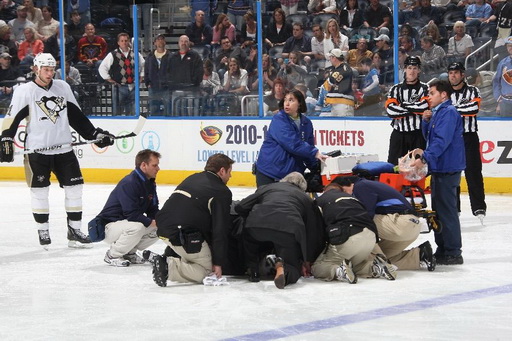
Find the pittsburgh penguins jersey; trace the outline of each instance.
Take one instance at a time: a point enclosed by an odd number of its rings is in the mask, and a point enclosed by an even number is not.
[[[92,140],[95,128],[89,120],[82,112],[68,84],[61,80],[53,80],[51,84],[46,88],[38,85],[33,81],[17,87],[13,94],[11,104],[7,112],[2,125],[2,136],[14,137],[22,120],[26,119],[25,149],[32,150],[62,145],[69,145],[40,153],[49,155],[65,153],[71,151],[72,136],[70,126],[86,139]]]
[[[452,103],[461,115],[463,119],[463,123],[464,133],[471,132],[478,132],[477,117],[477,113],[478,115],[481,99],[479,90],[477,87],[468,85],[464,83],[464,86],[459,90],[454,90],[451,96]]]
[[[387,100],[385,104],[386,110],[388,117],[392,118],[391,126],[396,130],[402,132],[408,132],[421,130],[422,113],[430,107],[427,101],[428,91],[428,85],[419,81],[414,84],[407,84],[404,80],[404,82],[396,84],[390,89]]]

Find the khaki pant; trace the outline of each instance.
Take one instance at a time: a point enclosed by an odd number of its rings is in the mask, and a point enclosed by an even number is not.
[[[186,253],[186,252],[182,246],[177,246],[173,245],[167,240],[163,240],[165,244],[172,248],[181,258],[171,257],[167,257],[168,269],[169,273],[168,278],[171,281],[175,281],[183,283],[188,283],[190,282],[202,284],[203,279],[211,273],[212,273],[212,258],[210,248],[205,240],[202,244],[201,251],[197,253],[191,254]]]
[[[156,232],[157,227],[145,227],[142,223],[125,220],[108,223],[105,227],[105,237],[104,241],[110,245],[110,253],[112,257],[118,258],[130,253],[134,253],[138,250],[144,250],[155,243],[158,239]]]
[[[375,214],[374,221],[377,227],[380,239],[379,245],[385,255],[391,263],[397,266],[399,270],[415,270],[420,269],[419,248],[415,248],[405,251],[403,250],[418,238],[421,228],[419,218],[413,215],[407,214],[408,215],[390,214],[385,215]]]
[[[315,262],[312,267],[312,273],[315,278],[327,281],[333,281],[336,277],[336,270],[344,260],[352,262],[352,268],[354,273],[359,276],[366,277],[372,277],[371,267],[373,263],[374,255],[370,254],[376,245],[376,238],[374,232],[364,227],[362,232],[352,235],[345,243],[338,245],[328,245],[327,252],[322,253]]]

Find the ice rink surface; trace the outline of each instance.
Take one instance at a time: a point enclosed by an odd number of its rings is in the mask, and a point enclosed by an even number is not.
[[[467,194],[462,197],[463,207],[461,217],[464,266],[438,266],[435,272],[419,271],[399,271],[397,281],[361,278],[356,285],[338,282],[322,282],[309,277],[279,291],[270,280],[252,284],[244,278],[228,277],[229,286],[216,287],[171,283],[164,289],[153,283],[150,265],[133,265],[127,268],[117,268],[106,265],[103,260],[108,244],[96,243],[92,249],[69,249],[67,245],[63,190],[52,184],[50,192],[50,234],[53,242],[49,251],[44,251],[39,244],[31,213],[29,190],[23,182],[0,182],[0,340],[274,340],[511,340],[512,331],[512,195],[487,195],[488,212],[484,228],[470,212]],[[84,189],[84,222],[90,221],[101,209],[114,185],[85,184]],[[255,190],[250,188],[233,188],[234,199],[242,199]],[[159,186],[160,207],[175,187]],[[434,235],[422,233],[413,247],[428,239],[434,245]],[[150,250],[160,253],[164,250],[164,244],[159,241]]]

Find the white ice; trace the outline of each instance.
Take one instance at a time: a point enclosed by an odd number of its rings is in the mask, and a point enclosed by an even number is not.
[[[512,334],[512,195],[487,195],[488,212],[484,227],[470,213],[468,195],[463,195],[462,229],[464,266],[438,266],[435,272],[419,271],[400,271],[396,281],[363,278],[355,285],[337,282],[326,283],[313,279],[301,279],[298,283],[279,290],[270,282],[250,283],[244,278],[228,278],[230,285],[221,287],[172,283],[166,288],[158,287],[152,280],[151,267],[147,265],[133,265],[127,268],[117,268],[106,265],[103,260],[107,247],[106,243],[98,243],[88,250],[69,249],[67,245],[63,190],[53,184],[50,191],[51,200],[50,231],[52,242],[50,251],[44,251],[39,244],[31,213],[29,189],[22,182],[0,182],[0,340],[218,340],[222,339],[249,340],[285,339],[294,340],[412,340],[509,340]],[[84,222],[89,221],[100,211],[113,185],[87,183],[84,187]],[[158,186],[161,206],[173,190],[174,186]],[[234,199],[240,199],[253,192],[253,188],[233,188]],[[413,246],[428,240],[434,245],[434,235],[421,234]],[[161,254],[165,245],[160,241],[150,249]]]

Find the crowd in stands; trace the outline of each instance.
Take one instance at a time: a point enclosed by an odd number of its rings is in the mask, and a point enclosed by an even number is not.
[[[422,81],[445,77],[446,69],[450,62],[462,60],[471,70],[491,59],[488,48],[468,58],[472,52],[490,40],[501,59],[508,55],[505,48],[512,24],[512,0],[417,0],[400,2],[398,43],[399,47],[398,79],[394,79],[393,1],[363,0],[293,0],[267,1],[263,13],[263,80],[258,78],[257,22],[252,0],[229,1],[222,13],[220,8],[203,8],[201,2],[191,1],[192,19],[178,45],[178,52],[166,50],[165,35],[154,39],[154,50],[141,56],[141,71],[141,85],[148,90],[149,101],[145,109],[152,115],[240,115],[243,110],[242,98],[248,95],[256,101],[260,80],[267,100],[275,103],[282,91],[274,85],[305,89],[305,95],[313,100],[307,115],[328,115],[330,108],[323,100],[321,87],[332,68],[330,52],[336,48],[342,51],[341,59],[353,69],[352,85],[345,95],[354,97],[354,115],[385,116],[381,105],[392,85],[403,80],[403,62],[408,55],[419,56],[422,62]],[[32,58],[39,52],[49,52],[59,61],[61,42],[54,7],[47,5],[37,8],[32,0],[24,0],[22,6],[11,0],[0,1],[0,56],[10,60],[10,66],[29,80]],[[98,23],[92,21],[88,0],[70,0],[66,9],[65,50],[70,72],[80,75],[84,83],[112,84],[112,96],[118,96],[125,84],[132,94],[133,86],[133,77],[112,82],[111,74],[99,72],[101,64],[112,51],[119,51],[118,37],[107,39],[96,33]],[[15,71],[0,73],[0,81],[11,87]],[[263,110],[265,115],[275,112],[274,103]],[[8,92],[2,92],[0,100],[9,100]],[[77,77],[66,75],[77,86]],[[118,53],[120,61],[130,57]],[[488,80],[482,87],[491,86]]]

